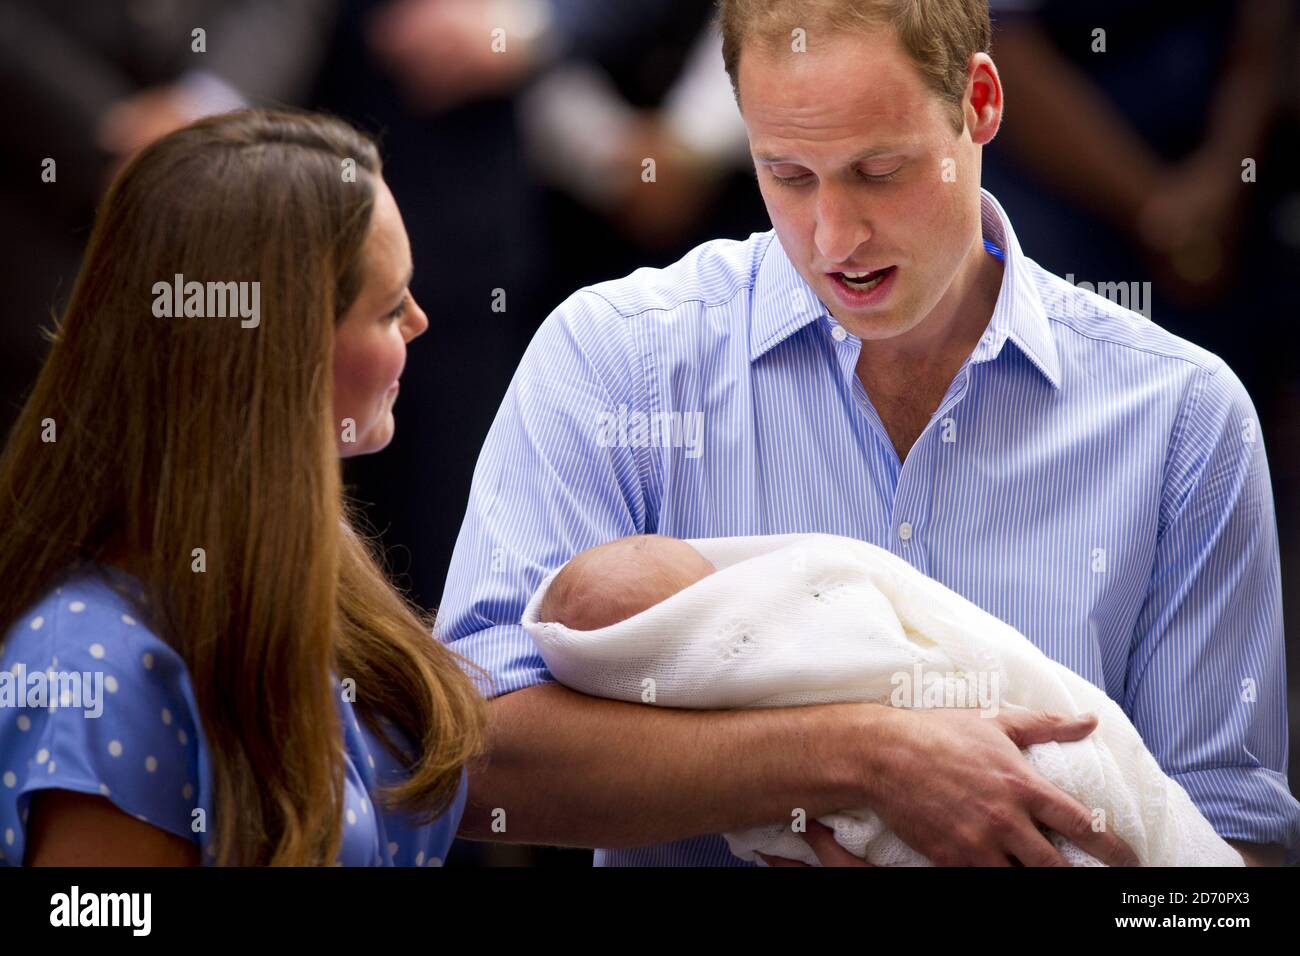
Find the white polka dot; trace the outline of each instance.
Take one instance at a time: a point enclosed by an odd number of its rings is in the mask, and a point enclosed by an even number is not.
[[[415,862],[415,866],[424,866],[424,851],[420,851],[416,853]]]
[[[60,696],[59,704],[61,707],[68,708],[72,706],[73,702],[73,697],[72,692],[69,688],[64,688]]]
[[[122,614],[121,617],[122,622],[130,626],[134,626],[136,623],[135,619],[130,616],[126,614]]]
[[[110,788],[105,784],[101,783],[99,786],[99,791],[102,795],[106,796],[110,796]]]
[[[352,808],[348,808],[346,812],[346,818],[349,825],[355,825],[357,822],[357,815]]]
[[[13,846],[15,842],[15,836],[13,828],[7,828],[5,832],[5,843],[10,846]]]
[[[108,751],[111,756],[116,757],[120,757],[123,752],[123,747],[120,741],[116,740],[111,740],[108,745]]]
[[[53,774],[56,768],[56,764],[54,760],[50,760],[47,769],[47,773]]]
[[[30,621],[29,627],[33,630],[38,630],[43,626],[44,622],[43,616],[37,616]]]
[[[31,720],[27,715],[23,714],[17,718],[17,725],[20,731],[26,732],[30,730],[31,724]]]
[[[2,778],[4,786],[13,789],[16,785],[16,774],[12,771],[6,771]]]
[[[90,655],[97,659],[102,659],[105,655],[105,650],[102,644],[96,643],[90,645],[89,650]]]
[[[42,748],[37,751],[35,756],[35,760],[38,765],[44,765],[49,759],[50,755],[48,749]]]
[[[71,612],[76,613],[80,613],[84,611],[86,605],[81,601],[77,600],[69,603],[68,607]]]
[[[22,662],[15,661],[10,668],[10,672],[16,676],[22,671],[24,666]]]
[[[391,856],[395,857],[399,852],[399,845],[395,842],[390,842],[388,845],[388,850]]]
[[[428,861],[427,866],[432,867],[441,867],[443,863],[442,859],[437,857],[431,857]]]
[[[177,738],[180,744],[183,745],[187,744],[188,740],[188,737],[184,729],[179,729],[177,733]]]
[[[193,788],[191,784],[187,783],[182,790],[182,795],[185,800],[190,800],[193,796]]]
[[[169,709],[164,708],[161,713],[162,722],[166,725],[170,725],[172,722],[172,715]]]
[[[154,661],[153,655],[150,653],[146,653],[142,655],[142,660],[143,666],[147,669],[152,669]]]
[[[145,767],[148,773],[155,773],[157,769],[157,759],[153,756],[147,756],[145,762]]]
[[[368,801],[362,801],[360,804],[361,810],[363,815],[368,815]]]
[[[105,686],[109,693],[116,693],[118,689],[118,682],[116,678],[110,674],[105,677]]]
[[[137,813],[136,818],[141,821],[148,823],[148,819],[143,815]]]
[[[374,769],[376,765],[374,758],[372,754],[367,754],[368,761],[371,768]]]

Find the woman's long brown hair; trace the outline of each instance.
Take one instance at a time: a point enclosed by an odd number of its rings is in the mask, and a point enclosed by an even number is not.
[[[333,862],[341,843],[344,757],[335,679],[353,679],[358,713],[397,751],[389,721],[414,743],[409,777],[386,796],[426,821],[442,812],[456,792],[461,768],[482,745],[485,707],[457,657],[432,637],[430,624],[393,589],[347,515],[333,420],[332,359],[335,326],[356,297],[380,169],[375,144],[342,122],[312,114],[250,111],[203,120],[147,146],[115,179],[102,203],[68,307],[52,333],[52,349],[0,459],[0,635],[71,566],[135,555],[148,598],[148,621],[187,665],[212,761],[217,862],[228,864],[321,864]],[[260,282],[260,324],[244,329],[239,317],[155,318],[153,286],[178,274],[193,282]]]

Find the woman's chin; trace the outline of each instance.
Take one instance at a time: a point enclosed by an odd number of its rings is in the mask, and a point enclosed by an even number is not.
[[[338,446],[340,458],[348,458],[371,454],[381,451],[389,445],[395,433],[395,422],[391,408],[377,422],[354,442],[340,442]]]

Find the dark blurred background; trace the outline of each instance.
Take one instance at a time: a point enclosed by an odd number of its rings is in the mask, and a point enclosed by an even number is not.
[[[199,116],[248,105],[322,108],[377,135],[386,158],[385,176],[403,212],[417,265],[412,291],[429,315],[430,331],[410,347],[395,439],[383,454],[347,461],[345,479],[388,549],[391,570],[416,602],[432,610],[439,599],[479,449],[524,347],[550,310],[581,285],[672,262],[706,238],[743,236],[769,228],[705,0],[0,0],[0,293],[0,427],[7,431],[44,355],[44,330],[66,301],[100,194],[117,166],[147,142]],[[1143,297],[1126,303],[1163,326],[1221,355],[1243,379],[1257,407],[1270,459],[1282,549],[1292,740],[1300,726],[1300,334],[1300,32],[1289,0],[1160,3],[993,0],[994,47],[1007,101],[1005,127],[984,154],[984,184],[1005,206],[1027,255],[1074,282],[1117,283]],[[459,843],[447,862],[589,865],[590,852]],[[57,158],[57,181],[39,178],[46,157]],[[1291,750],[1291,787],[1300,793],[1300,763]],[[655,159],[655,181],[642,181],[645,158]]]

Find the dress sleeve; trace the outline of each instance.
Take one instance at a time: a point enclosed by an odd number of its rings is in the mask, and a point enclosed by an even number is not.
[[[124,813],[200,845],[208,816],[200,806],[198,725],[187,673],[178,655],[148,629],[130,603],[97,578],[67,582],[15,622],[0,653],[5,685],[16,705],[0,707],[0,851],[6,864],[18,865],[23,858],[30,799],[39,790],[57,789],[102,795]]]

